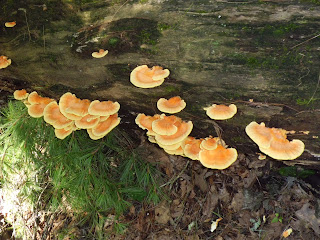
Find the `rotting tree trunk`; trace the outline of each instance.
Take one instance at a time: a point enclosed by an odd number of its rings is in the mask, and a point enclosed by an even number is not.
[[[103,1],[83,0],[71,2],[49,0],[44,4],[34,0],[27,4],[22,1],[8,1],[1,1],[0,55],[7,55],[13,62],[8,68],[0,70],[1,91],[11,93],[16,89],[36,90],[43,95],[58,99],[65,92],[70,91],[83,98],[118,101],[121,105],[122,127],[130,129],[136,128],[134,118],[137,113],[153,114],[157,112],[156,103],[159,98],[180,95],[187,103],[186,109],[178,115],[184,119],[194,121],[194,129],[191,135],[196,137],[217,136],[212,121],[207,117],[203,108],[214,103],[235,103],[240,111],[232,120],[216,122],[222,130],[222,136],[226,143],[253,158],[257,157],[258,148],[246,135],[243,128],[252,121],[265,122],[267,126],[278,127],[297,132],[290,138],[299,138],[305,142],[306,152],[295,161],[286,161],[287,164],[299,164],[320,166],[320,127],[319,45],[320,5],[311,0],[291,1],[256,1],[164,0],[132,1]],[[140,89],[133,86],[129,81],[130,72],[137,66],[142,64],[163,66],[171,71],[169,78],[160,86],[153,89]],[[100,60],[92,58],[91,53],[101,48],[109,50],[109,54]],[[4,22],[17,21],[15,28],[4,28]],[[311,131],[307,135],[299,131]]]

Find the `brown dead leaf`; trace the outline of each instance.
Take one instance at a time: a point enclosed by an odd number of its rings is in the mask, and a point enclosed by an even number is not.
[[[194,180],[195,186],[199,187],[202,192],[207,192],[208,190],[208,184],[206,180],[205,181],[205,176],[208,170],[207,169],[203,169],[199,172],[201,173],[193,172],[195,173],[194,176]]]
[[[315,214],[315,209],[311,208],[310,203],[305,203],[301,209],[295,212],[297,216],[299,219],[304,221],[309,224],[314,231],[317,235],[320,235],[320,219],[317,218]]]
[[[155,209],[155,221],[161,224],[167,224],[170,220],[171,218],[170,213],[170,209],[168,205],[165,201],[162,201]]]
[[[218,203],[219,197],[217,190],[215,186],[216,185],[211,185],[210,189],[207,196],[206,200],[203,207],[202,212],[204,218],[207,217],[211,218],[212,216],[212,212],[216,207]]]

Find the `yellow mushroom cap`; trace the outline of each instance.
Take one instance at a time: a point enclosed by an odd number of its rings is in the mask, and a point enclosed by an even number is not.
[[[200,145],[202,141],[202,139],[197,139],[193,138],[193,140],[188,139],[190,140],[184,141],[186,142],[183,147],[184,153],[185,156],[193,160],[199,160],[199,155],[200,149],[201,151]]]
[[[100,49],[99,48],[99,52],[94,52],[92,53],[92,57],[97,58],[101,58],[107,55],[108,54],[108,50]]]
[[[163,135],[172,135],[176,133],[178,129],[176,125],[175,124],[176,121],[182,122],[183,121],[179,118],[173,115],[171,116],[165,116],[165,114],[161,114],[163,115],[160,115],[160,118],[152,122],[152,129],[156,134]]]
[[[291,160],[295,159],[301,155],[304,151],[305,146],[303,142],[300,140],[295,139],[291,141],[287,140],[288,139],[277,138],[273,138],[270,144],[269,148],[267,148],[259,147],[260,151],[275,159],[280,160]]]
[[[168,69],[163,69],[162,67],[158,66],[153,66],[151,70],[153,71],[153,74],[152,79],[155,81],[157,81],[165,78],[169,76],[170,72]]]
[[[130,76],[130,81],[134,86],[142,88],[151,88],[159,86],[164,82],[164,78],[159,79],[155,80],[153,78],[155,70],[151,69],[149,69],[147,65],[137,66],[131,73]]]
[[[225,148],[220,144],[218,144],[217,148],[213,150],[201,150],[199,154],[199,159],[202,165],[208,168],[215,169],[224,169],[228,168],[231,164],[237,160],[237,153],[236,149],[232,148]]]
[[[213,150],[217,148],[220,138],[214,138],[210,136],[210,137],[205,138],[201,143],[200,147],[202,148],[200,149],[209,150]]]
[[[92,133],[96,136],[106,135],[108,133],[120,123],[120,117],[119,119],[117,112],[116,114],[110,115],[107,120],[103,121],[104,122],[100,122],[93,128],[92,129]]]
[[[168,153],[168,154],[175,155],[182,155],[183,157],[184,152],[181,146],[177,149],[173,150],[164,149],[164,151]]]
[[[46,97],[42,97],[35,91],[33,91],[33,92],[29,94],[28,99],[29,104],[33,105],[36,104],[44,104],[46,105],[55,100],[53,99],[51,99]]]
[[[145,130],[148,130],[147,135],[155,135],[155,133],[152,129],[152,122],[160,118],[160,115],[157,114],[153,116],[149,116],[142,113],[139,113],[136,118],[135,121],[136,124],[141,128]]]
[[[13,97],[17,100],[23,100],[27,98],[29,94],[25,89],[21,89],[23,90],[16,90],[13,95],[15,96]]]
[[[158,143],[155,141],[155,143],[156,143],[162,148],[168,150],[172,150],[170,151],[177,150],[180,146],[181,148],[181,142],[179,142],[175,144],[170,145],[166,145]]]
[[[206,114],[212,119],[217,120],[223,120],[232,118],[236,113],[237,112],[237,108],[236,105],[232,104],[229,105],[229,106],[213,104],[212,106],[203,109],[206,110]]]
[[[171,114],[179,112],[185,108],[186,106],[186,105],[185,101],[180,98],[179,96],[174,96],[176,97],[173,97],[168,100],[164,98],[160,98],[157,103],[157,106],[160,111],[167,113],[171,113]]]
[[[246,128],[246,132],[249,137],[259,146],[260,151],[275,159],[280,160],[291,160],[296,158],[300,156],[303,152],[305,147],[303,142],[299,140],[295,139],[291,141],[288,140],[286,135],[287,131],[283,129],[279,128],[271,128],[265,127],[264,123],[259,124],[255,122],[251,122]]]
[[[98,125],[98,124],[100,121],[100,117],[98,116],[88,114],[84,116],[79,120],[75,120],[75,125],[79,128],[84,129],[93,128]]]
[[[31,117],[35,118],[39,118],[43,116],[44,108],[48,105],[46,104],[32,104],[30,105],[26,105],[28,109],[28,113]]]
[[[8,67],[11,63],[11,59],[7,59],[9,58],[5,56],[0,56],[0,69]]]
[[[103,101],[95,100],[91,102],[89,107],[88,109],[88,113],[92,115],[107,116],[112,115],[118,112],[120,108],[120,104],[117,102],[107,101]]]
[[[79,120],[84,116],[88,114],[88,109],[90,105],[90,101],[86,99],[82,100],[76,97],[76,95],[69,92],[67,92],[60,97],[59,103],[59,107],[62,114],[69,119],[74,120]]]
[[[73,123],[73,121],[67,118],[61,113],[58,105],[56,101],[52,101],[54,102],[51,102],[45,107],[43,113],[45,123],[46,122],[50,124],[55,128],[57,129],[61,129],[65,128],[69,126]]]
[[[55,129],[55,136],[60,139],[61,139],[61,140],[65,138],[73,132],[73,129],[71,128],[66,129],[62,128],[64,129]]]
[[[97,140],[102,138],[106,136],[107,134],[102,135],[98,136],[94,135],[92,132],[92,128],[88,128],[90,129],[87,129],[87,132],[90,138],[94,140]]]
[[[271,133],[270,128],[265,127],[265,123],[262,122],[259,124],[253,121],[248,125],[246,126],[245,130],[248,136],[260,147],[267,148],[270,146],[271,138]]]
[[[14,27],[16,24],[16,22],[14,21],[10,22],[6,22],[5,24],[5,27]]]
[[[176,133],[172,135],[166,136],[168,135],[160,135],[156,134],[155,137],[156,141],[161,144],[166,145],[171,145],[176,143],[181,142],[186,138],[187,138],[190,133],[191,133],[193,126],[192,122],[191,121],[187,122],[183,122],[177,121],[173,124],[178,128]]]

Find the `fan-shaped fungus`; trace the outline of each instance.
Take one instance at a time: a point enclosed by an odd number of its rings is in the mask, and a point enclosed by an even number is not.
[[[91,102],[89,107],[88,109],[88,113],[92,115],[105,116],[113,115],[114,114],[118,112],[120,108],[120,104],[117,102],[107,101],[103,101],[95,100]]]
[[[177,132],[175,134],[169,135],[160,135],[156,134],[155,137],[156,141],[161,144],[166,145],[171,145],[176,143],[181,142],[191,133],[193,126],[192,122],[191,121],[187,122],[176,121],[174,124],[177,128]]]
[[[236,161],[237,157],[237,153],[236,149],[232,148],[225,148],[222,144],[218,144],[217,148],[213,150],[201,150],[199,154],[199,159],[203,166],[213,169],[220,169],[220,170],[228,168],[232,163]]]
[[[199,160],[199,155],[200,149],[201,151],[200,145],[203,140],[201,139],[196,139],[192,137],[189,136],[182,146],[184,151],[184,155],[189,158],[193,160]]]
[[[163,135],[172,135],[176,133],[178,128],[177,127],[174,123],[178,121],[181,122],[183,121],[179,118],[173,115],[171,116],[166,116],[165,114],[161,114],[163,115],[160,115],[160,118],[152,122],[152,129],[156,134]]]
[[[23,100],[27,98],[29,94],[25,89],[21,89],[23,90],[16,90],[13,95],[15,96],[13,97],[17,100]]]
[[[179,96],[174,96],[176,97],[173,97],[168,100],[164,98],[160,98],[157,103],[157,106],[160,111],[167,113],[171,113],[171,114],[179,112],[185,108],[186,106],[186,105],[185,101],[180,98]]]
[[[101,58],[107,55],[108,54],[108,50],[100,49],[99,48],[99,52],[94,52],[92,53],[92,57],[97,58]]]
[[[231,118],[236,114],[237,110],[237,109],[236,105],[232,104],[231,104],[228,106],[214,104],[209,107],[203,109],[206,110],[206,114],[212,119],[217,120],[223,120]]]
[[[79,128],[86,129],[90,128],[94,128],[100,121],[100,116],[97,116],[88,114],[84,116],[79,120],[75,120],[75,125]]]
[[[51,102],[45,107],[43,113],[45,123],[46,122],[52,125],[54,128],[58,129],[62,129],[67,127],[74,123],[73,122],[73,121],[67,118],[61,113],[58,105],[56,101],[52,101],[54,102]]]
[[[28,112],[31,117],[38,118],[43,116],[44,108],[51,102],[55,100],[45,97],[41,97],[38,93],[34,91],[35,92],[30,93],[28,97],[28,104],[26,104],[27,108],[28,108]]]
[[[7,22],[5,23],[5,27],[7,27],[11,28],[15,26],[16,25],[16,21],[11,21],[13,22]]]
[[[152,129],[152,122],[160,118],[160,115],[157,114],[153,116],[149,116],[142,113],[139,113],[136,118],[135,121],[136,124],[141,128],[145,130],[148,130],[147,135],[155,135],[155,133]]]
[[[259,146],[260,151],[275,159],[280,160],[290,160],[294,159],[298,157],[303,153],[304,149],[304,143],[300,140],[295,139],[291,141],[288,140],[286,135],[287,131],[283,129],[277,128],[271,128],[265,127],[264,123],[259,124],[255,122],[251,122],[246,128],[246,132],[249,137]]]
[[[120,117],[119,119],[117,112],[116,114],[110,115],[107,120],[103,121],[104,122],[100,122],[93,128],[91,128],[92,130],[93,135],[98,136],[104,136],[107,134],[120,123]]]
[[[8,67],[11,63],[11,59],[8,59],[8,57],[2,55],[1,57],[0,55],[0,69]]]
[[[60,97],[59,106],[60,110],[63,115],[69,119],[74,120],[79,120],[84,116],[88,114],[88,109],[90,105],[90,101],[87,99],[82,100],[78,98],[73,94],[69,92],[67,92]]]
[[[144,88],[151,88],[159,86],[164,82],[164,78],[168,76],[170,72],[166,69],[164,70],[163,71],[161,67],[156,66],[151,69],[149,69],[147,65],[137,66],[131,73],[130,76],[130,82],[137,87]]]
[[[55,129],[55,136],[60,139],[61,139],[61,140],[65,138],[73,132],[73,129],[71,128],[64,129],[64,128],[62,129]]]

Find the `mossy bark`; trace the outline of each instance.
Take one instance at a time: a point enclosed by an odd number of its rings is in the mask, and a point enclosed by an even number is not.
[[[187,0],[109,1],[46,1],[40,4],[35,0],[28,3],[7,0],[0,3],[4,14],[0,16],[2,26],[0,30],[1,55],[5,55],[12,59],[12,64],[8,68],[0,70],[0,79],[3,90],[11,93],[16,89],[24,87],[30,91],[37,90],[43,94],[58,99],[65,91],[70,91],[83,98],[118,101],[121,105],[120,115],[124,119],[123,127],[131,129],[135,128],[134,115],[140,112],[151,114],[157,113],[156,101],[161,97],[181,96],[187,103],[186,109],[178,115],[187,120],[192,120],[195,126],[192,135],[197,137],[216,136],[212,121],[206,115],[203,108],[214,103],[235,103],[239,110],[236,116],[230,120],[217,122],[223,131],[222,136],[229,145],[252,157],[256,157],[257,147],[246,135],[244,131],[245,126],[252,121],[265,121],[267,126],[277,127],[297,131],[291,138],[299,138],[305,142],[307,151],[296,161],[289,161],[293,163],[320,165],[320,130],[319,47],[320,6],[314,1],[215,1],[205,0],[197,1]],[[169,78],[160,86],[153,89],[140,89],[133,86],[129,81],[130,72],[137,66],[142,64],[163,66],[171,71]],[[100,60],[92,58],[91,53],[101,48],[109,50],[109,54]],[[7,21],[18,21],[15,28],[5,28],[3,23]],[[311,131],[308,135],[298,131]]]

